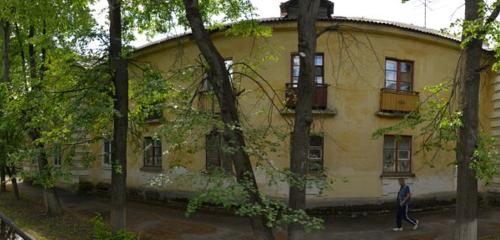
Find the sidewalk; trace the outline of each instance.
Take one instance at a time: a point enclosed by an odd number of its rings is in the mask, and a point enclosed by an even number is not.
[[[139,233],[147,239],[172,240],[253,240],[249,221],[244,218],[219,214],[198,213],[186,219],[183,210],[156,205],[136,202],[129,202],[127,208],[127,221],[128,229]],[[452,239],[453,222],[454,212],[449,210],[431,212],[415,213],[411,215],[420,220],[421,224],[419,230],[413,231],[409,225],[402,225],[406,229],[402,232],[391,232],[394,225],[394,214],[374,215],[362,216],[353,218],[349,217],[336,217],[330,216],[325,218],[326,223],[323,231],[309,234],[307,239],[316,240],[330,239],[337,240],[423,240],[440,239],[445,240]],[[106,199],[90,196],[75,195],[65,192],[60,194],[61,199],[64,209],[82,217],[89,218],[94,217],[96,213],[100,213],[105,219],[109,219],[110,211],[109,203]],[[500,208],[480,209],[479,224],[479,236],[500,236]],[[31,186],[21,185],[21,191],[26,194],[39,195],[40,191]],[[283,232],[278,232],[278,239],[286,239]]]

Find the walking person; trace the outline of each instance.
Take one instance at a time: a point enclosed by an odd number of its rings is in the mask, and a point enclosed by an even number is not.
[[[413,225],[413,230],[416,230],[418,227],[419,221],[412,218],[408,215],[409,204],[411,197],[411,192],[409,186],[405,184],[405,179],[403,178],[399,178],[398,180],[400,185],[400,189],[397,196],[398,209],[397,213],[396,226],[393,230],[394,231],[401,231],[403,230],[402,225],[402,221],[403,219],[407,221],[409,223]]]

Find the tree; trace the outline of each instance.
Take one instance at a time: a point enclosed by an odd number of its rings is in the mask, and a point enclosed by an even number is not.
[[[13,41],[17,41],[18,46],[13,45],[7,51],[10,58],[9,62],[10,68],[9,83],[5,90],[2,108],[4,126],[1,130],[18,131],[14,136],[7,131],[1,133],[6,136],[17,143],[23,143],[15,146],[11,144],[4,145],[12,168],[7,168],[13,181],[17,175],[15,166],[22,161],[26,164],[32,164],[30,159],[37,159],[38,171],[26,171],[21,174],[31,178],[42,187],[47,215],[58,215],[61,211],[55,189],[55,182],[63,177],[63,171],[49,163],[47,153],[58,142],[65,140],[71,143],[66,144],[73,153],[76,139],[81,136],[75,133],[79,130],[87,129],[88,125],[82,124],[89,114],[87,107],[95,107],[94,103],[80,99],[67,93],[83,92],[83,95],[97,95],[91,92],[80,89],[71,89],[76,81],[80,83],[75,86],[84,86],[89,84],[84,83],[93,77],[89,74],[84,77],[80,74],[84,72],[91,73],[84,68],[91,66],[82,54],[81,43],[87,41],[91,37],[92,20],[87,0],[69,2],[57,0],[39,0],[35,1],[3,1],[0,5],[0,16],[12,26],[15,34],[11,36]],[[25,141],[29,137],[31,142]],[[89,123],[95,123],[92,119]]]
[[[5,142],[2,145],[0,153],[1,157],[0,172],[2,184],[1,186],[2,190],[5,190],[5,175],[8,174],[12,185],[15,198],[19,200],[20,199],[17,181],[16,164],[9,163],[8,159],[8,155],[11,151],[7,147],[20,142],[18,130],[10,124],[9,119],[5,117],[3,112],[1,114],[3,125],[0,129],[0,135]],[[4,91],[8,91],[10,82],[10,60],[9,56],[10,52],[10,42],[11,36],[10,23],[7,21],[0,21],[2,37],[2,72],[3,70],[2,78],[4,86],[5,86]],[[5,106],[7,99],[3,96],[1,109]]]
[[[474,154],[477,149],[479,137],[479,96],[482,50],[486,32],[485,32],[496,19],[500,11],[500,1],[496,1],[490,16],[486,17],[482,13],[481,5],[485,2],[478,0],[465,0],[465,15],[462,36],[462,44],[464,45],[460,79],[462,85],[460,90],[461,108],[463,113],[462,122],[457,143],[456,153],[458,169],[457,178],[457,191],[456,226],[455,239],[460,240],[472,240],[477,239],[477,178],[475,170],[471,165],[475,158]],[[474,26],[480,26],[476,29]]]
[[[9,59],[9,51],[10,34],[9,23],[6,21],[0,21],[0,25],[2,36],[2,72],[3,70],[2,79],[5,84],[9,81],[10,66]],[[0,192],[6,192],[6,181],[5,177],[6,171],[5,159],[2,159],[0,165]]]
[[[221,118],[224,123],[224,139],[234,151],[229,154],[233,162],[235,168],[237,180],[245,185],[252,202],[259,204],[262,200],[259,194],[257,184],[251,163],[248,155],[245,150],[246,143],[240,127],[241,126],[236,105],[236,97],[231,84],[229,74],[224,62],[224,59],[213,43],[208,32],[205,28],[197,0],[183,0],[186,11],[186,16],[192,31],[194,39],[199,49],[209,66],[208,79],[214,89],[215,94],[221,108],[220,113]],[[259,239],[274,239],[272,230],[266,226],[266,221],[263,216],[256,216],[251,218],[251,222],[255,237]]]
[[[477,191],[478,179],[489,181],[497,171],[495,163],[499,156],[495,152],[494,141],[480,133],[479,124],[479,113],[480,73],[489,69],[498,70],[500,63],[500,52],[499,37],[500,25],[496,19],[500,12],[500,1],[496,0],[490,7],[485,1],[477,0],[465,0],[465,17],[462,23],[461,36],[461,54],[457,64],[457,73],[451,85],[451,95],[437,100],[433,100],[421,103],[421,108],[429,104],[427,113],[412,112],[401,122],[394,127],[379,130],[373,135],[380,136],[382,132],[414,128],[422,123],[427,122],[422,131],[425,136],[424,150],[436,148],[441,149],[450,142],[456,143],[456,163],[458,168],[457,177],[457,191],[455,229],[454,239],[461,240],[477,239]],[[487,57],[484,66],[481,61],[485,55],[483,49],[483,43],[489,43],[494,49],[496,56],[492,60]],[[430,91],[434,98],[438,95],[446,92],[446,82],[437,86],[429,87]],[[455,109],[451,102],[456,92],[460,105]],[[410,0],[402,0],[403,4]]]
[[[122,7],[122,0],[108,0],[110,25],[109,28],[109,37],[110,41],[109,52],[110,69],[114,87],[114,99],[113,103],[114,107],[113,121],[112,162],[111,193],[111,202],[112,206],[111,217],[111,224],[113,232],[115,233],[126,228],[126,187],[127,165],[127,145],[128,123],[128,73],[127,60],[124,58],[122,50],[122,19],[121,15]]]
[[[294,181],[290,183],[289,192],[289,207],[294,210],[305,210],[306,204],[306,181],[305,183],[310,134],[310,127],[313,120],[312,111],[312,104],[315,87],[315,69],[314,62],[316,50],[316,22],[320,1],[316,0],[309,1],[301,0],[299,3],[298,28],[298,47],[300,59],[300,75],[298,83],[298,87],[297,102],[295,110],[295,119],[292,137],[290,168],[291,172],[298,181]],[[288,239],[294,240],[297,239],[304,239],[304,233],[303,226],[298,223],[291,223],[288,227]]]

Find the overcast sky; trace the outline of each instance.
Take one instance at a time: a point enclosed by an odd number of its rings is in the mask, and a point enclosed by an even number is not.
[[[361,17],[394,21],[424,26],[424,0],[411,0],[403,5],[400,0],[335,0],[334,16],[346,16]],[[427,0],[427,27],[439,30],[450,26],[453,21],[458,18],[463,18],[464,12],[464,0]],[[280,16],[279,4],[286,0],[251,0],[254,5],[258,10],[258,14],[263,18]],[[105,15],[102,10],[107,6],[107,0],[99,0],[94,7],[100,23],[105,24]],[[149,40],[143,36],[138,36],[138,40],[133,43],[134,46],[144,45],[150,41],[161,38],[166,36],[158,36]]]

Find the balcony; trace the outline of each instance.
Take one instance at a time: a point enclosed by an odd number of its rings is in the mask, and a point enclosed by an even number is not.
[[[327,100],[328,92],[327,90],[329,85],[327,84],[316,84],[315,90],[313,98],[312,108],[315,109],[320,109],[322,110],[327,108]],[[286,86],[285,96],[286,98],[286,107],[290,109],[294,109],[296,104],[298,91],[297,84],[287,83]]]
[[[380,94],[380,113],[394,113],[396,114],[401,113],[408,113],[417,109],[419,102],[419,92],[398,91],[391,89],[382,88]]]

